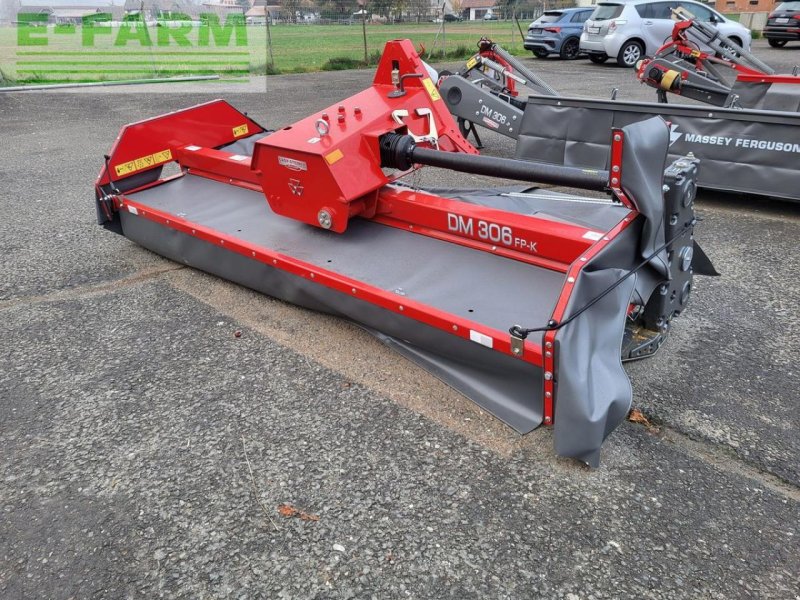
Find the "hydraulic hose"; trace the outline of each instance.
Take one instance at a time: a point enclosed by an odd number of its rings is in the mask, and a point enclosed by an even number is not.
[[[604,191],[608,189],[609,171],[583,169],[512,159],[448,152],[417,147],[411,136],[390,133],[382,136],[380,143],[381,166],[407,170],[415,164],[419,164],[444,168],[455,171],[479,175],[517,180],[534,183],[561,185],[587,190]]]

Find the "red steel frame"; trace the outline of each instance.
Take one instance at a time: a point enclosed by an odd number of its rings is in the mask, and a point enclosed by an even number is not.
[[[777,75],[770,75],[757,72],[749,73],[741,72],[737,74],[737,80],[742,82],[763,83],[788,84],[800,84],[800,76],[787,74]]]
[[[399,300],[395,294],[264,247],[260,247],[169,213],[153,209],[128,196],[187,173],[260,192],[268,174],[254,169],[250,158],[214,149],[234,141],[236,130],[246,124],[250,135],[262,132],[262,128],[223,101],[216,101],[125,127],[116,141],[108,163],[112,173],[139,157],[169,149],[173,160],[181,166],[182,173],[173,177],[155,180],[123,193],[112,193],[114,207],[293,274],[342,293],[353,296],[467,340],[475,333],[485,336],[493,350],[542,367],[544,371],[543,412],[545,425],[553,424],[557,377],[554,352],[558,330],[546,331],[541,343],[525,339],[521,353],[512,351],[510,334],[406,298]],[[622,188],[622,152],[624,137],[620,129],[612,132],[611,166],[609,188],[628,210],[623,219],[608,232],[588,230],[584,227],[477,206],[425,192],[386,184],[374,193],[375,214],[371,218],[378,223],[450,242],[563,273],[565,278],[551,318],[559,322],[564,317],[576,281],[586,263],[634,221],[638,213]],[[495,232],[508,226],[514,237],[535,243],[535,251],[481,238],[474,229],[451,227],[453,219],[473,223],[484,222],[496,226]],[[98,188],[110,193],[112,179],[104,166],[97,179]],[[148,165],[146,171],[164,163]],[[360,160],[371,160],[367,154]],[[141,172],[137,170],[124,177]]]
[[[738,64],[725,59],[716,57],[692,47],[686,35],[686,31],[691,27],[692,21],[680,21],[675,24],[672,34],[672,39],[656,51],[655,58],[661,57],[674,48],[680,55],[688,57],[694,60],[698,71],[705,71],[704,62],[728,67],[736,71],[736,81],[755,83],[800,84],[800,76],[787,74],[775,75],[770,75],[743,65]],[[651,60],[643,60],[641,66],[637,68],[637,77],[644,82],[649,80],[646,73]],[[686,79],[689,75],[684,71],[680,71],[681,79]],[[679,90],[667,90],[679,95]]]

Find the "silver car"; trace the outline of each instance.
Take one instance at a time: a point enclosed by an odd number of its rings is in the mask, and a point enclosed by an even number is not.
[[[621,67],[632,67],[646,55],[652,56],[659,47],[669,40],[675,23],[672,19],[672,9],[682,7],[693,15],[698,20],[713,24],[721,33],[749,51],[751,44],[750,30],[736,22],[728,19],[708,6],[691,0],[617,0],[599,2],[594,12],[585,23],[580,40],[580,50],[587,53],[591,61],[600,64],[613,57]],[[710,50],[706,45],[698,43],[702,50]]]

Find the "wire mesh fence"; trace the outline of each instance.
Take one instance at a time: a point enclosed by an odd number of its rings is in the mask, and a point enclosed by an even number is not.
[[[280,23],[271,24],[269,34],[272,51],[270,56],[267,45],[266,25],[260,26],[264,31],[260,37],[264,39],[266,51],[261,59],[253,57],[253,66],[257,71],[262,63],[270,73],[353,68],[376,63],[386,41],[401,38],[411,39],[422,56],[429,60],[459,59],[468,57],[476,51],[476,44],[481,37],[489,37],[515,53],[523,52],[523,39],[529,20],[517,19],[505,20],[446,21],[442,20],[396,20],[384,23],[364,19],[343,24],[339,22],[324,24],[311,21],[302,24]]]
[[[0,27],[0,84],[94,81],[216,74],[228,80],[245,80],[252,75],[288,73],[356,68],[376,64],[386,40],[410,38],[423,56],[432,62],[465,58],[474,53],[480,37],[489,37],[515,54],[524,53],[523,40],[528,24],[546,8],[543,3],[508,5],[504,8],[480,8],[481,0],[452,0],[435,6],[430,0],[378,0],[359,5],[353,0],[332,0],[321,5],[308,0],[283,0],[281,6],[269,6],[262,0],[241,0],[242,6],[227,5],[224,11],[202,12],[210,4],[194,5],[190,12],[159,9],[156,2],[149,10],[143,1],[137,10],[105,13],[100,9],[82,11],[50,10],[16,14],[12,21]]]

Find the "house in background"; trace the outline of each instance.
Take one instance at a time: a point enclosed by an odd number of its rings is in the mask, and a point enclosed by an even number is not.
[[[143,12],[146,21],[154,21],[165,18],[175,14],[184,15],[192,19],[196,19],[199,13],[198,6],[190,0],[126,0],[124,6],[126,15],[135,15]]]
[[[268,15],[271,23],[274,23],[281,13],[283,7],[277,4],[277,0],[272,0],[273,4],[269,4],[267,0],[251,0],[251,7],[245,13],[246,21],[248,24],[261,25],[265,24]]]
[[[236,0],[211,0],[202,3],[200,7],[200,12],[206,14],[215,14],[222,22],[226,21],[228,15],[235,14],[244,16],[247,8]]]
[[[461,7],[465,18],[471,21],[478,20],[482,20],[490,10],[494,8],[496,4],[496,0],[462,0]]]
[[[771,12],[780,2],[772,0],[716,0],[714,4],[717,11],[724,13],[764,12]]]
[[[47,24],[68,25],[80,24],[83,18],[100,13],[111,14],[113,20],[120,20],[124,13],[122,3],[115,3],[109,0],[78,0],[74,3],[54,2],[48,2],[44,0],[2,0],[2,10],[0,10],[0,23],[15,23],[19,20],[18,15],[25,14],[47,15]]]

